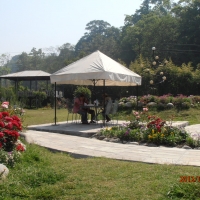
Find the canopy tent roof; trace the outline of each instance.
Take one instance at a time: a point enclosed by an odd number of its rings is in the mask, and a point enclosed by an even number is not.
[[[141,85],[141,76],[140,76],[109,57],[97,50],[93,53],[67,66],[54,73],[50,77],[51,83],[62,84],[86,85],[93,85],[95,79],[95,86],[103,86],[104,82],[100,80],[105,80],[107,86],[132,86]]]
[[[6,75],[0,76],[0,78],[3,78],[16,81],[23,81],[40,80],[50,80],[50,75],[52,75],[48,73],[40,70],[32,70],[28,71],[23,71],[15,73],[8,74]]]

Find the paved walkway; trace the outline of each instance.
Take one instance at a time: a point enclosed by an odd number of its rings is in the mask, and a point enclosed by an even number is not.
[[[105,157],[115,159],[132,161],[136,161],[148,163],[168,164],[187,165],[200,166],[200,150],[186,149],[173,148],[161,147],[151,147],[140,145],[136,145],[133,143],[121,144],[123,143],[115,143],[103,141],[91,138],[90,136],[95,133],[101,128],[101,124],[93,125],[87,125],[67,123],[59,123],[57,126],[49,124],[42,125],[36,126],[30,126],[28,130],[24,134],[28,142],[33,142],[37,144],[48,148],[66,152],[73,154],[74,156],[83,157],[88,156]],[[179,126],[186,126],[191,133],[194,133],[196,130],[200,132],[200,125],[193,126],[188,126],[188,122],[175,122],[174,125]]]

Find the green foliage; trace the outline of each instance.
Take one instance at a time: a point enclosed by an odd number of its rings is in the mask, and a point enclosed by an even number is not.
[[[1,98],[5,101],[9,101],[11,103],[15,103],[17,98],[13,87],[7,87],[9,88],[1,87],[0,88],[0,94]]]
[[[1,163],[7,166],[8,167],[14,167],[16,163],[20,161],[21,157],[21,153],[18,151],[14,150],[10,152],[5,151],[2,149],[0,149],[0,163]]]
[[[168,198],[173,199],[181,199],[186,200],[190,199],[191,200],[195,200],[200,198],[199,183],[191,182],[193,183],[176,183],[171,186],[170,189],[167,194]]]
[[[90,89],[86,88],[88,87],[81,86],[77,86],[74,92],[74,97],[78,97],[81,95],[79,94],[84,94],[87,99],[90,99],[91,97],[91,93]]]
[[[41,106],[42,101],[46,99],[47,97],[47,96],[46,92],[40,91],[34,91],[33,94],[39,101],[39,105],[37,105],[41,107],[42,105]]]
[[[189,146],[194,148],[196,146],[195,143],[194,139],[191,137],[187,137],[186,140],[186,144]],[[198,140],[198,142],[199,142],[199,141]],[[197,143],[197,145],[198,145],[198,144]]]

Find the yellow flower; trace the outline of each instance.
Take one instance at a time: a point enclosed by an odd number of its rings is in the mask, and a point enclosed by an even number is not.
[[[157,134],[153,134],[153,137],[157,137]]]
[[[148,135],[148,138],[151,139],[153,137],[150,135]]]
[[[152,134],[154,134],[154,129],[152,129]]]
[[[161,134],[161,137],[164,137],[164,134]]]

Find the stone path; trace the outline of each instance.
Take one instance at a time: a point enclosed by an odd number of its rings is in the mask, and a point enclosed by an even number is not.
[[[107,142],[88,137],[95,133],[101,128],[101,124],[93,125],[89,125],[75,124],[69,123],[63,122],[65,123],[59,123],[57,126],[49,124],[37,126],[32,126],[28,128],[30,129],[23,134],[29,142],[33,142],[41,146],[60,151],[67,152],[73,155],[73,156],[82,157],[88,156],[103,157],[122,160],[143,162],[147,163],[170,164],[183,165],[187,165],[200,166],[200,150],[188,149],[173,148],[161,147],[150,147],[142,145],[136,145],[133,143],[128,143],[126,144]],[[195,126],[188,126],[188,122],[174,122],[174,125],[179,126],[186,126],[191,132],[192,130],[191,134],[200,131],[200,124]]]

